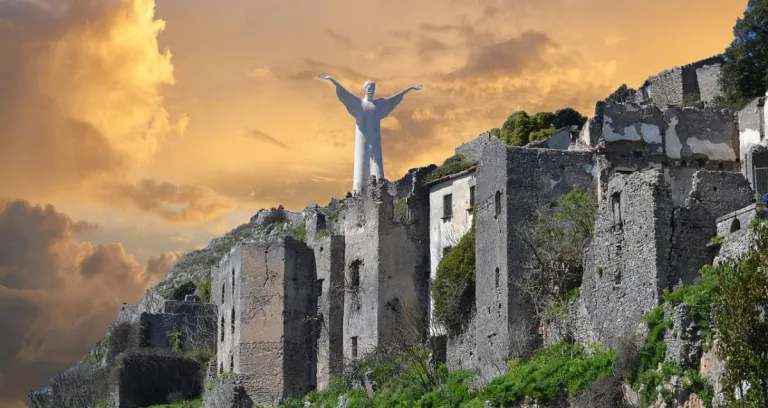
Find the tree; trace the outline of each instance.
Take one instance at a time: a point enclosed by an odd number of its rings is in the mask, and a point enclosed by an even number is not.
[[[534,308],[534,312],[538,318],[545,319],[559,305],[565,305],[569,300],[569,292],[576,287],[582,271],[582,252],[591,240],[597,208],[596,199],[588,193],[578,190],[574,190],[557,199],[557,206],[554,212],[544,208],[537,212],[533,224],[528,228],[517,232],[530,254],[528,261],[530,276],[520,282],[522,291],[530,300]]]
[[[618,88],[610,95],[606,99],[607,101],[619,103],[624,103],[633,100],[633,95],[635,91],[629,88],[626,84],[623,84]]]
[[[537,129],[537,131],[540,130],[548,129],[552,128],[554,123],[556,119],[556,115],[551,112],[540,112],[535,114],[532,118],[534,125]]]
[[[738,19],[734,27],[734,40],[724,53],[725,63],[722,68],[720,81],[723,94],[717,101],[729,108],[736,110],[740,109],[753,99],[765,95],[768,84],[768,0],[749,0],[744,16]]]
[[[555,119],[553,123],[554,127],[560,129],[569,126],[576,126],[580,128],[587,122],[587,118],[574,109],[570,107],[566,107],[555,112]]]

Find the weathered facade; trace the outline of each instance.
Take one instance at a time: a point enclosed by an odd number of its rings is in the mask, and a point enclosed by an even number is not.
[[[308,392],[316,386],[315,358],[314,334],[316,326],[316,278],[314,252],[301,242],[288,237],[240,245],[222,259],[213,287],[218,289],[211,296],[221,306],[218,334],[219,341],[217,362],[219,373],[229,372],[244,375],[243,385],[251,399],[258,404],[273,404],[290,397],[298,397]]]
[[[476,180],[474,174],[476,168],[471,168],[461,172],[430,183],[429,188],[430,203],[429,201],[430,217],[429,221],[430,233],[429,239],[430,245],[430,281],[435,280],[438,265],[443,256],[449,252],[469,230],[472,223]],[[430,335],[434,336],[446,334],[446,330],[434,321],[432,312],[434,305],[430,299]]]
[[[722,56],[716,56],[679,67],[675,67],[648,78],[641,87],[637,95],[638,103],[651,98],[653,103],[660,107],[669,105],[680,106],[686,103],[692,103],[697,101],[710,102],[720,93],[719,79],[723,60]]]
[[[530,346],[527,339],[536,333],[538,322],[533,319],[532,311],[518,284],[527,274],[527,250],[518,233],[530,225],[535,210],[548,206],[561,196],[576,188],[586,191],[594,190],[595,183],[595,158],[591,152],[569,152],[558,150],[518,148],[507,146],[495,137],[484,151],[476,174],[477,182],[476,254],[483,254],[476,258],[476,276],[475,359],[484,381],[501,374],[506,370],[504,361],[508,356],[524,354]]]

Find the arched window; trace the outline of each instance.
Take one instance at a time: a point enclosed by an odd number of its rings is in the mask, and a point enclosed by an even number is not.
[[[733,220],[731,224],[730,231],[732,233],[737,231],[741,229],[739,218],[738,220],[737,218]]]
[[[495,206],[495,216],[498,217],[501,213],[501,193],[502,192],[498,191],[495,194],[495,198],[494,202]]]

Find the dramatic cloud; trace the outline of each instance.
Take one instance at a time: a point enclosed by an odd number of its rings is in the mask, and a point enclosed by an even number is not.
[[[44,196],[72,188],[91,178],[125,171],[148,160],[167,136],[182,132],[186,124],[185,117],[173,121],[164,106],[161,87],[175,84],[170,51],[159,51],[157,37],[166,25],[163,21],[154,19],[154,0],[92,1],[88,0],[24,1],[0,2],[0,19],[14,23],[0,26],[0,127],[0,174],[0,190],[11,196]]]
[[[159,182],[149,179],[143,179],[137,183],[120,182],[112,184],[103,191],[100,198],[114,206],[135,208],[141,211],[156,214],[166,221],[176,223],[199,223],[212,220],[226,213],[235,209],[236,205],[229,199],[218,195],[212,190],[205,187],[193,185],[178,185],[167,182]]]
[[[546,69],[551,64],[568,65],[572,63],[567,57],[557,61],[548,61],[545,53],[556,51],[557,47],[546,34],[540,32],[528,31],[517,37],[476,49],[470,54],[466,65],[454,73],[460,77],[471,77],[502,74],[507,75],[518,75],[529,69]]]
[[[142,266],[118,244],[96,245],[79,241],[75,237],[87,223],[76,222],[51,206],[33,206],[25,201],[13,201],[0,208],[0,278],[0,332],[7,334],[0,337],[0,407],[14,400],[22,401],[29,389],[42,387],[52,374],[80,359],[105,332],[106,328],[114,319],[121,303],[137,301],[149,285],[164,277],[170,267],[179,257],[178,253],[164,254]]]
[[[265,142],[272,145],[279,147],[283,149],[289,149],[287,145],[284,143],[263,132],[256,129],[248,129],[244,132],[245,136],[255,140]]]

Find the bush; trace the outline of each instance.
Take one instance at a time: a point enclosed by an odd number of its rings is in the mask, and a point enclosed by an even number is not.
[[[443,164],[432,171],[425,177],[425,182],[431,182],[439,179],[468,169],[477,165],[477,162],[469,159],[461,155],[455,155],[445,160]]]
[[[204,279],[201,283],[199,288],[199,292],[201,300],[206,303],[210,303],[211,291],[211,280],[209,279]]]
[[[300,221],[291,227],[288,235],[297,240],[302,241],[306,241],[306,225],[304,221]]]
[[[522,402],[527,398],[533,399],[540,403],[544,403],[561,399],[569,395],[573,396],[586,389],[595,381],[612,373],[615,357],[615,351],[604,351],[598,348],[588,350],[580,344],[561,343],[556,345],[545,348],[526,362],[512,367],[508,373],[495,379],[486,387],[484,395],[494,406],[508,406]]]
[[[475,292],[475,227],[473,222],[468,232],[459,240],[458,244],[441,259],[436,270],[436,276],[431,289],[434,302],[434,316],[437,321],[449,328],[457,329],[468,320],[474,308]]]

